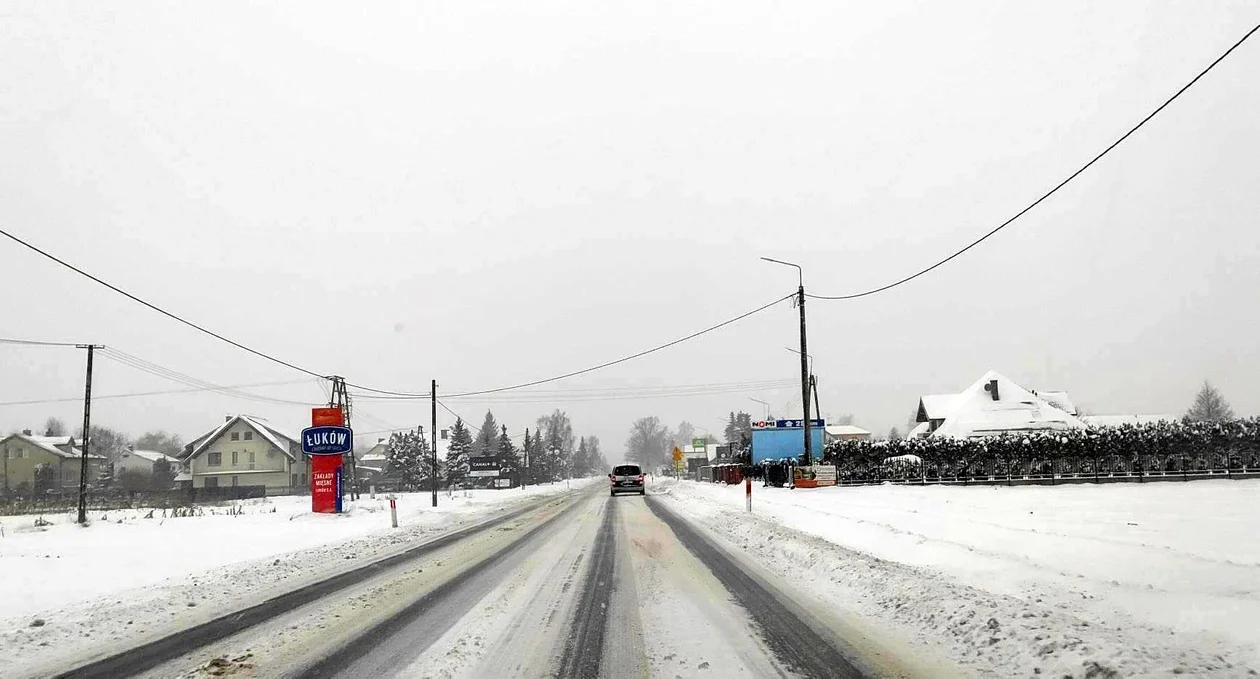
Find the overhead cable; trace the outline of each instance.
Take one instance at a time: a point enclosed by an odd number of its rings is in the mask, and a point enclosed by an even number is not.
[[[1153,111],[1090,160],[1033,202],[991,230],[961,249],[925,268],[905,277],[884,285],[860,292],[841,295],[828,295],[806,294],[807,297],[820,300],[850,300],[878,294],[905,284],[927,274],[969,251],[1011,224],[1049,198],[1100,160],[1136,132],[1195,84],[1260,29],[1260,24],[1257,24],[1192,79],[1168,98]]]

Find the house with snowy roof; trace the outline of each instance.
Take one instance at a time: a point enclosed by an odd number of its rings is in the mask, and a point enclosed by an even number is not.
[[[1052,391],[1041,394],[1024,388],[1003,375],[991,370],[961,393],[924,396],[920,401],[916,420],[920,424],[910,433],[912,437],[942,437],[973,438],[1015,432],[1058,431],[1073,429],[1084,429],[1088,425],[1075,415],[1076,409],[1065,392]]]
[[[179,471],[182,462],[177,458],[157,451],[135,449],[133,445],[120,453],[115,461],[114,475],[118,476],[129,471],[136,471],[146,474],[152,474],[154,464],[160,460],[164,460],[170,464],[170,468],[174,471]]]
[[[72,436],[36,436],[29,429],[0,439],[0,459],[3,463],[4,487],[6,491],[25,483],[30,487],[34,486],[35,468],[41,464],[49,464],[55,469],[58,483],[62,489],[77,488],[80,480],[83,453]],[[106,460],[104,456],[88,453],[88,483],[94,482],[99,473],[100,467]]]
[[[301,452],[301,446],[297,437],[286,433],[258,418],[246,415],[226,416],[222,424],[191,441],[185,448],[180,460],[193,487],[250,486],[265,486],[269,488],[306,487],[309,476],[309,462]]]

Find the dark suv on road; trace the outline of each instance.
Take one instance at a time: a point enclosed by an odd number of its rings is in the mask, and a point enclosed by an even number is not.
[[[610,495],[614,496],[621,492],[637,493],[645,496],[645,477],[640,467],[636,465],[617,465],[609,475],[610,485]]]

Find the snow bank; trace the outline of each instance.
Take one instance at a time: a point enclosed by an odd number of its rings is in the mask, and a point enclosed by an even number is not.
[[[895,633],[918,639],[957,661],[968,674],[1003,676],[1041,674],[1083,676],[1182,674],[1253,677],[1252,668],[1260,668],[1260,543],[1260,513],[1253,509],[1260,481],[1218,481],[1174,483],[1004,487],[870,487],[799,490],[753,487],[754,515],[743,513],[743,488],[689,482],[657,484],[672,506],[704,524],[776,571],[786,574],[837,608],[884,624]]]
[[[163,510],[138,510],[91,512],[89,527],[76,526],[73,515],[0,517],[0,573],[0,646],[22,652],[0,654],[0,676],[20,675],[22,667],[111,642],[121,644],[237,608],[305,582],[405,548],[418,541],[480,521],[525,502],[567,491],[564,482],[511,490],[475,490],[439,494],[439,506],[433,509],[429,493],[405,493],[398,496],[400,530],[391,530],[388,501],[382,496],[348,503],[342,515],[312,514],[309,497],[279,497],[202,507],[196,516],[163,518]],[[573,489],[603,481],[603,477],[572,482]]]

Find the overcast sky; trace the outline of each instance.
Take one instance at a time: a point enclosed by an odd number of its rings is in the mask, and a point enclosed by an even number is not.
[[[447,392],[495,387],[583,368],[682,336],[793,292],[795,271],[758,261],[764,255],[801,263],[809,293],[841,294],[876,286],[933,262],[1009,217],[1111,142],[1260,20],[1253,0],[1205,2],[513,2],[371,3],[73,3],[0,1],[0,225],[138,295],[242,342],[313,370],[388,389]],[[824,414],[849,413],[880,434],[907,422],[921,394],[960,391],[992,367],[1029,388],[1062,389],[1093,413],[1183,413],[1203,379],[1213,380],[1240,414],[1260,414],[1260,303],[1260,85],[1259,37],[1249,42],[1138,134],[1058,195],[967,256],[912,284],[864,300],[807,304]],[[304,378],[179,325],[0,238],[0,336],[102,343],[220,385]],[[735,325],[645,358],[549,386],[553,390],[725,383],[798,378],[796,311],[786,303]],[[495,404],[495,414],[517,434],[552,406],[569,411],[578,434],[600,435],[610,460],[620,455],[632,419],[655,414],[672,426],[685,419],[718,435],[730,410],[799,412],[799,390],[790,387],[669,399]],[[295,432],[310,419],[301,407],[253,403],[207,393],[98,401],[93,420],[136,434],[161,427],[191,439],[236,412],[254,413]],[[0,346],[0,402],[80,396],[82,350]],[[99,395],[181,387],[102,359],[93,386]],[[0,406],[0,430],[39,426],[49,414],[81,422],[81,403]],[[400,427],[428,421],[428,403],[359,403],[360,413]],[[325,398],[313,379],[257,392],[316,403]],[[478,424],[488,404],[463,400],[447,404]]]

